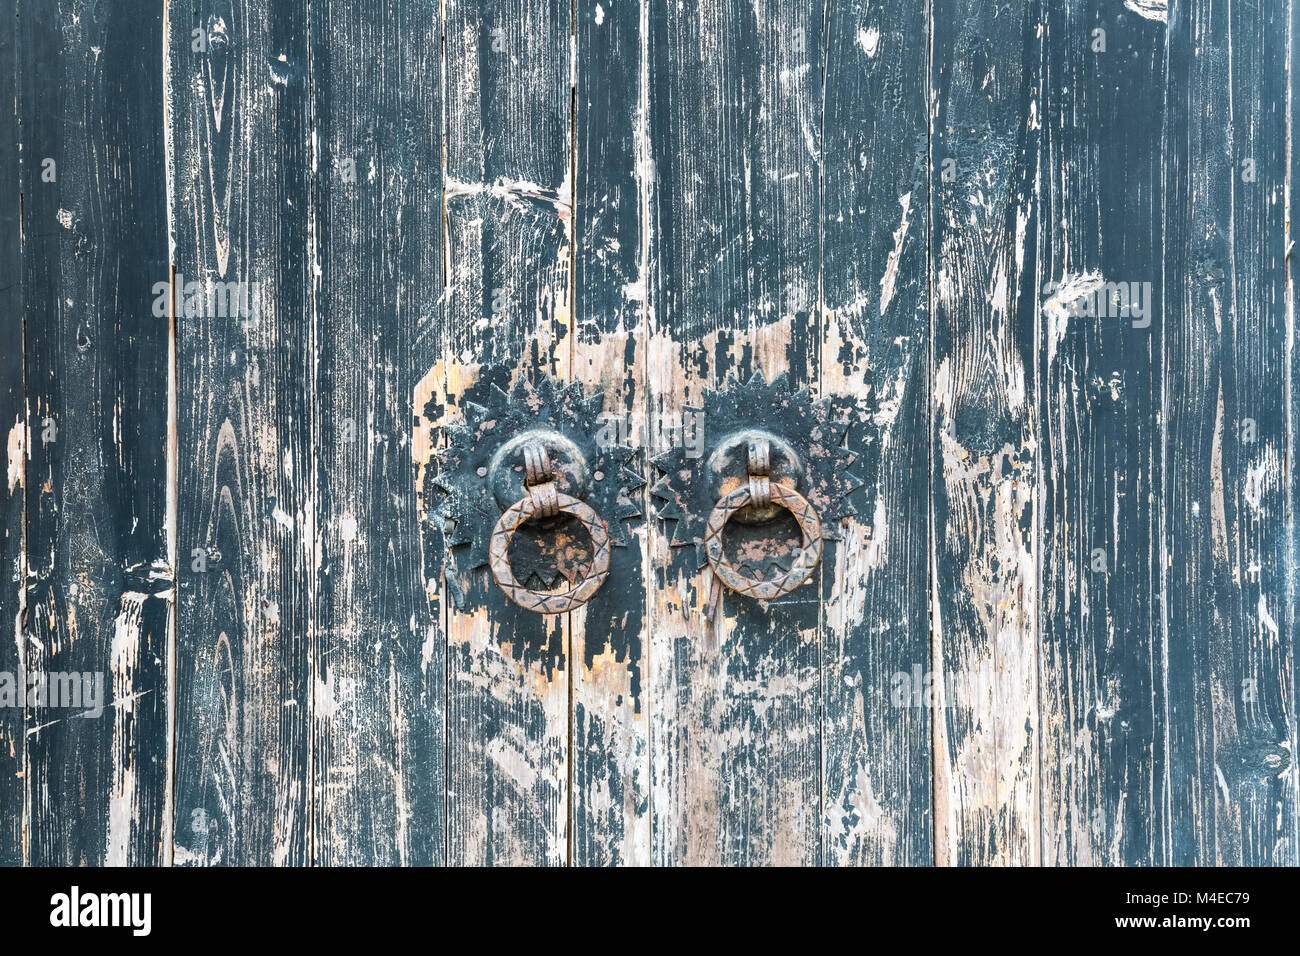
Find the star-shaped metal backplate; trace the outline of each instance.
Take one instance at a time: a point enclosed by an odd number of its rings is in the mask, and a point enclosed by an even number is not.
[[[838,540],[842,519],[856,513],[848,497],[864,482],[849,470],[859,456],[844,445],[849,424],[832,419],[829,402],[813,400],[807,389],[792,391],[784,374],[769,383],[758,373],[746,382],[730,380],[720,390],[705,390],[703,408],[697,415],[697,427],[703,428],[703,440],[691,443],[693,448],[703,448],[703,457],[690,458],[686,446],[676,447],[652,461],[663,474],[651,490],[659,519],[672,522],[671,546],[696,545],[697,569],[707,563],[703,545],[708,518],[716,503],[716,490],[706,463],[708,455],[731,435],[758,428],[787,443],[797,454],[804,469],[799,490],[819,514],[824,539]],[[800,552],[795,539],[793,547],[770,547],[773,525],[738,526],[734,522],[728,532],[740,545],[734,562],[761,577],[772,577],[786,571]],[[746,539],[767,542],[764,546],[746,546]]]
[[[442,529],[449,560],[448,579],[458,608],[464,609],[468,575],[489,564],[492,530],[504,511],[490,485],[491,462],[498,449],[522,433],[541,429],[557,432],[573,443],[582,453],[592,477],[585,500],[608,525],[610,545],[626,547],[631,537],[626,521],[641,516],[641,509],[630,493],[646,482],[631,465],[635,449],[599,440],[604,396],[587,394],[580,383],[559,382],[541,373],[532,380],[520,376],[507,391],[508,371],[488,368],[463,394],[459,407],[464,423],[446,427],[447,445],[437,452],[439,471],[431,481],[436,494],[432,517]],[[562,532],[525,526],[515,535],[514,569],[518,581],[531,589],[550,590],[561,576],[571,583],[585,573],[593,560],[590,544],[577,521],[569,521]]]

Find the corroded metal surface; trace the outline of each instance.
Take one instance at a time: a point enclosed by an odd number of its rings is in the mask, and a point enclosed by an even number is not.
[[[563,613],[577,609],[592,597],[609,576],[610,546],[608,526],[590,506],[571,496],[555,493],[553,483],[547,482],[538,487],[549,489],[549,495],[528,495],[507,510],[497,522],[492,535],[490,549],[490,565],[493,578],[506,596],[527,610],[545,614]],[[594,553],[590,569],[570,587],[557,593],[539,592],[526,587],[517,580],[510,564],[509,553],[511,539],[517,530],[536,515],[541,515],[549,496],[553,500],[559,512],[571,515],[579,521],[590,536]]]
[[[803,541],[789,568],[770,580],[757,580],[746,575],[725,554],[722,541],[723,530],[732,516],[753,501],[753,485],[741,487],[729,494],[715,506],[708,520],[704,542],[707,558],[716,575],[733,591],[760,600],[770,600],[791,592],[807,581],[821,557],[822,547],[821,525],[815,511],[805,498],[796,491],[780,484],[770,484],[764,476],[754,478],[770,491],[770,501],[789,510],[799,524]]]
[[[465,424],[447,427],[450,445],[438,453],[439,473],[431,480],[440,500],[434,516],[441,524],[449,554],[448,584],[458,610],[471,610],[487,593],[471,587],[471,573],[491,562],[490,545],[502,513],[513,502],[542,495],[529,513],[533,520],[513,528],[516,586],[539,594],[565,580],[570,591],[578,587],[600,552],[594,539],[589,543],[573,513],[548,501],[547,482],[559,498],[586,501],[594,512],[608,520],[605,533],[611,546],[626,547],[630,539],[625,519],[638,517],[640,509],[629,493],[645,482],[628,464],[634,450],[599,438],[603,396],[586,392],[580,384],[558,382],[540,373],[534,379],[512,378],[509,368],[483,368],[479,382],[467,389],[458,406]]]
[[[858,456],[843,443],[849,423],[832,419],[829,403],[813,401],[806,390],[791,391],[784,376],[769,383],[759,374],[744,382],[730,380],[722,389],[705,392],[705,406],[699,418],[704,428],[703,448],[711,450],[702,467],[690,459],[686,448],[676,448],[654,459],[663,476],[653,489],[660,518],[674,520],[671,542],[675,547],[696,543],[698,568],[709,563],[732,590],[767,601],[784,596],[808,579],[820,556],[822,539],[836,540],[838,524],[854,511],[847,498],[862,482],[850,469]],[[799,525],[800,541],[792,547],[787,542],[785,512],[792,514]],[[729,522],[733,556],[726,555],[720,529]],[[706,617],[715,602],[710,598]],[[817,535],[808,534],[815,524]]]

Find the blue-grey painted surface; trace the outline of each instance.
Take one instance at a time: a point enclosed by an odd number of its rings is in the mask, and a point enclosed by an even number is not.
[[[1295,299],[1290,222],[1300,10],[1294,0],[753,1],[202,0],[189,4],[0,0],[0,176],[0,621],[0,864],[1297,864],[1296,743]],[[635,448],[613,520],[628,522],[607,583],[585,608],[545,619],[506,601],[484,569],[456,566],[460,537],[440,516],[497,506],[490,497],[445,508],[437,453],[459,423],[489,428],[493,391],[543,374],[599,394],[614,441]],[[656,458],[706,468],[710,391],[757,373],[827,399],[841,421],[855,486],[813,582],[766,607],[728,592],[706,621],[711,576],[650,505]],[[4,675],[101,674],[104,713],[4,697]],[[250,314],[226,315],[201,294],[205,283],[248,283]]]

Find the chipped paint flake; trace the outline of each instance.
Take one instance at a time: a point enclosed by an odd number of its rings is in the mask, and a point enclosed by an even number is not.
[[[11,495],[17,487],[23,484],[25,472],[26,438],[26,429],[25,424],[21,419],[17,419],[9,431],[7,443],[7,480],[8,490]]]
[[[905,239],[909,226],[909,218],[911,199],[911,192],[900,197],[899,202],[902,207],[902,216],[899,228],[893,233],[894,247],[889,254],[884,275],[881,280],[880,315],[884,315],[889,304],[893,299],[899,264]]]
[[[1168,0],[1125,0],[1125,7],[1146,19],[1164,23],[1168,23]]]
[[[272,518],[285,530],[292,531],[294,526],[294,518],[282,509],[284,508],[277,506],[272,510]]]
[[[112,678],[113,712],[112,775],[108,814],[108,829],[104,864],[108,866],[125,866],[131,864],[130,853],[131,837],[133,830],[137,780],[140,770],[134,751],[138,743],[134,738],[133,704],[138,695],[132,692],[142,640],[142,606],[150,595],[130,590],[122,595],[120,611],[115,620],[109,659]]]
[[[868,57],[874,58],[877,54],[879,48],[880,36],[880,31],[874,27],[869,28],[859,28],[857,32],[856,39],[859,46]]]
[[[1261,634],[1267,634],[1272,642],[1276,642],[1279,631],[1278,625],[1268,608],[1265,595],[1261,593],[1259,597],[1257,611]]]
[[[1080,274],[1066,274],[1057,285],[1053,293],[1043,304],[1042,311],[1048,322],[1046,330],[1049,368],[1054,360],[1058,347],[1063,340],[1068,329],[1070,309],[1072,303],[1092,296],[1105,285],[1105,280],[1099,271]]]

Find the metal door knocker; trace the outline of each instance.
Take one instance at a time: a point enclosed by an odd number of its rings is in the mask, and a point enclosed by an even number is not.
[[[577,498],[558,492],[554,472],[544,443],[534,440],[523,445],[525,464],[525,495],[502,513],[493,530],[490,553],[490,565],[493,578],[506,596],[523,608],[540,613],[562,613],[573,610],[587,602],[603,584],[609,573],[609,530],[605,521],[589,506]],[[592,564],[574,585],[560,593],[540,592],[526,587],[517,580],[510,563],[509,550],[510,541],[518,528],[533,518],[551,519],[565,513],[577,518],[589,535],[594,552]]]
[[[447,427],[448,446],[438,453],[439,471],[432,484],[443,493],[435,512],[449,557],[447,580],[458,608],[465,610],[488,597],[471,573],[486,564],[497,587],[516,606],[542,614],[565,613],[584,606],[598,592],[611,573],[614,547],[625,547],[630,539],[624,520],[641,514],[629,492],[645,482],[626,466],[634,450],[601,440],[602,395],[587,396],[580,384],[557,382],[542,374],[533,381],[520,377],[510,386],[510,371],[499,367],[482,368],[478,382],[465,389],[458,402],[465,424]]]
[[[724,496],[711,511],[703,540],[707,558],[718,579],[734,591],[761,600],[770,600],[792,591],[807,580],[820,559],[822,550],[821,524],[815,509],[797,490],[783,483],[773,484],[768,475],[771,439],[763,434],[748,439],[748,481]],[[723,548],[722,533],[729,520],[746,508],[767,509],[773,504],[780,505],[794,516],[800,528],[802,544],[790,567],[770,580],[757,580],[746,575],[731,562]],[[707,612],[710,618],[716,605],[716,594],[711,594]]]
[[[711,450],[703,464],[687,461],[691,448],[676,448],[654,461],[664,475],[652,490],[660,517],[675,521],[672,545],[697,544],[697,566],[709,565],[713,573],[704,615],[712,620],[720,598],[720,584],[745,597],[768,603],[789,594],[812,579],[823,553],[823,539],[836,540],[835,529],[843,517],[854,513],[847,496],[863,483],[847,470],[857,457],[843,445],[848,425],[832,420],[829,403],[813,401],[806,391],[791,392],[783,376],[769,384],[758,375],[746,383],[733,382],[718,391],[706,391],[704,407],[696,416],[707,433],[691,447]],[[787,511],[797,527],[799,542],[793,547],[785,541],[779,519]],[[734,540],[730,555],[724,543],[724,531]]]

